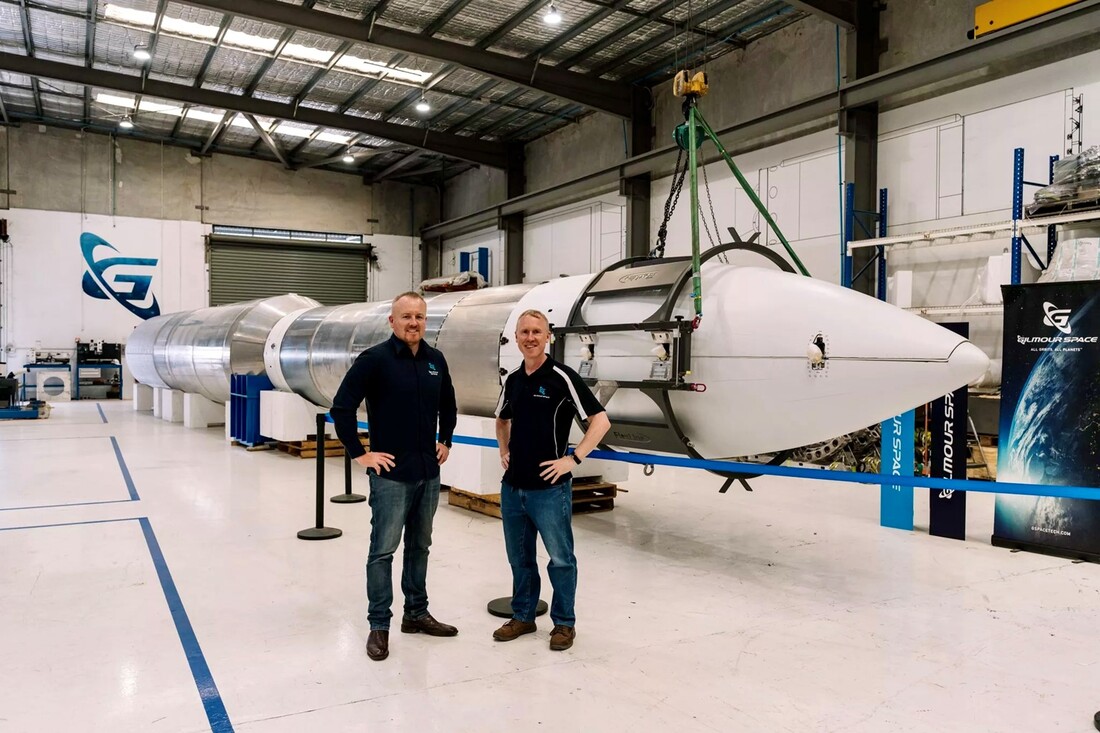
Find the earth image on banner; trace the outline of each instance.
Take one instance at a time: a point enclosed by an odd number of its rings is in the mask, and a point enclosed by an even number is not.
[[[1100,355],[1097,344],[1055,344],[1038,359],[1021,391],[1007,436],[1002,436],[998,480],[1053,485],[1096,486],[1100,483],[1100,382],[1094,370]],[[1032,533],[1034,540],[1056,545],[1095,546],[1100,537],[1100,501],[1059,499],[1047,497],[998,495],[996,525],[1013,528],[1013,534]],[[1089,315],[1099,296],[1095,296],[1075,313],[1068,327],[1073,334],[1092,333],[1086,327]],[[1078,347],[1095,352],[1083,358]]]

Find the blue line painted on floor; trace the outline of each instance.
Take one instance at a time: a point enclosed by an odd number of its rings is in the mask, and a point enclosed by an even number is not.
[[[147,517],[130,517],[123,518],[0,528],[0,532],[19,530],[115,523],[137,521],[140,525],[166,600],[213,733],[234,733],[233,727],[171,575],[155,534]]]
[[[143,517],[139,520],[165,596],[208,718],[213,733],[232,733],[233,728],[216,685],[189,620],[154,533],[147,518]]]
[[[137,493],[136,488],[127,467],[116,438],[112,435],[110,439],[128,490],[132,501],[139,501],[140,499]]]
[[[114,523],[131,521],[135,521],[141,518],[137,517],[98,520],[90,520],[77,522],[57,523],[48,524],[10,527],[0,527],[0,531],[12,531],[17,530],[47,528],[73,526],[99,524]]]
[[[66,503],[60,504],[27,506],[5,507],[0,507],[0,512],[23,510],[27,510],[68,507],[86,506],[121,503],[131,503],[135,499],[122,499],[118,500],[110,500],[86,502]]]
[[[108,420],[103,410],[101,405],[97,403],[96,406],[98,410],[104,424],[108,423]]]

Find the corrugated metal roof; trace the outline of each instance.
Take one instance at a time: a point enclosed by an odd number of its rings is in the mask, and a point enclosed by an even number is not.
[[[195,7],[182,0],[167,2],[153,57],[145,70],[150,79],[238,94],[253,88],[255,98],[337,112],[363,88],[370,90],[352,103],[346,114],[463,135],[505,140],[516,134],[527,140],[563,126],[579,114],[576,103],[500,82],[479,72],[370,45]],[[639,18],[662,4],[664,0],[634,0],[615,10],[608,0],[553,0],[564,21],[557,27],[544,23],[544,4],[527,0],[316,0],[312,10],[423,34],[427,28],[439,25],[434,37],[515,57],[540,57],[543,64],[555,64],[583,53],[589,56],[572,67],[582,73],[614,61],[605,78],[629,80],[645,74],[664,74],[677,57],[701,49],[708,55],[720,55],[734,46],[684,29],[721,0],[683,0],[659,18]],[[87,0],[35,0],[27,11],[35,53],[39,58],[138,76],[144,68],[133,56],[136,46],[152,47],[158,0],[96,0],[94,58],[86,60]],[[712,34],[737,29],[737,20],[754,16],[756,23],[739,31],[735,40],[741,45],[805,16],[785,6],[776,17],[758,18],[762,9],[774,6],[774,0],[744,0],[697,25]],[[145,105],[135,114],[143,131],[195,140],[207,137],[223,110],[195,110],[207,116],[178,117],[183,104],[161,100],[160,107]],[[42,113],[49,119],[79,121],[85,117],[82,85],[40,81]],[[330,157],[339,153],[338,131],[289,128],[272,134],[298,156]],[[0,92],[11,114],[35,116],[35,102],[28,76],[0,72]],[[0,0],[0,51],[26,55],[21,11],[13,0]],[[126,97],[98,89],[114,104],[94,103],[93,116],[102,124],[113,124],[126,113]],[[218,149],[251,148],[258,138],[252,128],[234,125],[223,134]],[[365,169],[379,171],[405,153],[369,156]],[[432,112],[419,114],[412,104],[422,93]],[[661,45],[640,53],[636,50],[656,37],[668,37]],[[424,153],[408,170],[424,169],[434,154]],[[463,3],[459,12],[449,12],[455,1]],[[299,7],[303,0],[278,0]],[[470,165],[451,161],[452,170]],[[372,146],[387,144],[372,138]]]

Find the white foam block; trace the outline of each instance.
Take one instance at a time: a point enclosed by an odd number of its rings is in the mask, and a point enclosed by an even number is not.
[[[132,390],[133,411],[147,411],[154,410],[154,404],[155,390],[150,386],[134,382]]]
[[[216,403],[201,395],[188,393],[183,396],[183,422],[185,427],[202,429],[223,424],[225,412],[221,403]]]
[[[260,393],[260,434],[278,441],[301,441],[316,433],[316,415],[328,411],[297,394],[272,390],[267,390]],[[326,423],[325,433],[330,436],[335,435],[334,426],[330,423]]]
[[[161,418],[169,422],[177,423],[183,422],[184,416],[184,393],[176,390],[162,390],[162,395]]]

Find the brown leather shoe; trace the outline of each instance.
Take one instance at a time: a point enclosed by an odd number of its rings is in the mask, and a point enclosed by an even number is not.
[[[433,618],[429,613],[423,617],[418,619],[403,618],[401,624],[401,633],[424,633],[431,636],[444,637],[452,637],[457,635],[458,631],[456,627],[439,622]]]
[[[368,655],[373,661],[382,661],[388,657],[388,630],[372,630],[369,635],[366,647]]]
[[[573,644],[575,637],[575,631],[574,627],[556,625],[551,633],[549,646],[551,650],[558,651],[569,649]]]
[[[537,628],[536,623],[532,622],[523,622],[516,619],[510,619],[493,633],[494,640],[499,641],[510,641],[515,639],[522,635],[535,632]]]

